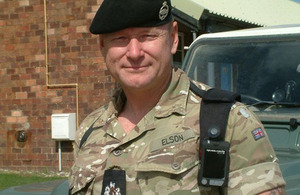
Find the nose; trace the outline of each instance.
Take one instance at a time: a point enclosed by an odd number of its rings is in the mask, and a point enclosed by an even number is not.
[[[127,57],[133,59],[131,60],[136,60],[140,58],[144,53],[142,48],[142,44],[138,39],[134,38],[132,38],[128,44],[127,55]]]

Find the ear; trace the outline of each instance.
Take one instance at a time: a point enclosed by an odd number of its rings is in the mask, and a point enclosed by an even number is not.
[[[178,25],[176,21],[174,21],[172,22],[171,31],[171,45],[172,45],[171,49],[171,53],[174,54],[176,53],[178,45],[179,40],[178,37]]]

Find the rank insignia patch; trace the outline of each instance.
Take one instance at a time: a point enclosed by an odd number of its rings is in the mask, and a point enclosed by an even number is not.
[[[265,135],[262,129],[261,128],[257,128],[253,130],[252,133],[253,136],[256,141],[264,137],[265,137]]]
[[[109,170],[105,170],[104,174],[102,190],[101,195],[126,195],[126,175],[124,170],[119,170],[107,169]]]
[[[115,186],[115,183],[110,182],[110,185],[105,187],[104,195],[121,195],[121,191],[120,188]]]

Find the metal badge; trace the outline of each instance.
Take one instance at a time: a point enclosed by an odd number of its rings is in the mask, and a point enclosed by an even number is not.
[[[250,116],[250,114],[243,108],[242,107],[239,111],[245,118],[249,118]]]
[[[168,6],[166,1],[164,1],[162,7],[160,9],[159,14],[159,18],[162,22],[168,15],[169,11],[169,6]]]

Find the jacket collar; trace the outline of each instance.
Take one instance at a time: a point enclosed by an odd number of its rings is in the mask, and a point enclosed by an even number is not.
[[[180,114],[181,115],[185,115],[186,113],[186,109],[187,101],[189,90],[189,80],[185,73],[182,70],[178,69],[174,69],[173,72],[171,81],[166,91],[162,96],[155,108],[155,116],[158,118],[166,117],[174,113]]]
[[[172,114],[176,113],[180,115],[186,115],[186,109],[187,101],[189,90],[189,80],[186,74],[182,70],[178,69],[173,69],[171,81],[167,89],[160,99],[155,108],[154,114],[156,118],[160,118],[167,117]],[[118,89],[114,94],[106,109],[95,123],[94,126],[98,127],[103,126],[107,122],[111,120],[112,118],[117,117],[118,114],[122,109],[126,101],[126,97],[122,89]],[[103,119],[107,119],[106,121]]]

